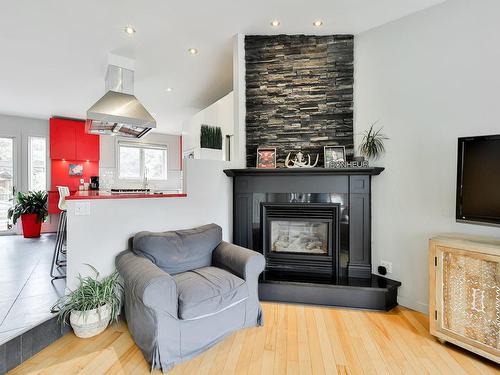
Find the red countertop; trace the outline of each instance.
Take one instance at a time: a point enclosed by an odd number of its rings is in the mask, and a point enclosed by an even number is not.
[[[183,193],[164,193],[158,194],[148,193],[111,193],[108,191],[97,191],[90,190],[86,191],[77,191],[69,197],[66,197],[66,200],[77,200],[100,199],[138,199],[161,198],[168,198],[183,197],[187,197],[187,194]]]

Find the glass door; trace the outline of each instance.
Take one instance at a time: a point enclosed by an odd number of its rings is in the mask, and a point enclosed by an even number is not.
[[[10,232],[11,230],[8,225],[7,215],[8,209],[12,206],[15,192],[15,176],[14,153],[15,149],[14,138],[6,137],[0,137],[0,234]]]

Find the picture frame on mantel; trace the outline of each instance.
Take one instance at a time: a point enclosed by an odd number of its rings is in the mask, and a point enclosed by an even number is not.
[[[257,155],[256,168],[261,169],[275,169],[276,167],[276,148],[274,147],[258,147],[257,151]]]
[[[335,168],[338,162],[346,162],[346,153],[345,146],[324,146],[324,168]]]

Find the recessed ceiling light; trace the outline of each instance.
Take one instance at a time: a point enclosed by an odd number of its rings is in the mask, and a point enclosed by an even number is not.
[[[124,32],[130,35],[134,34],[136,33],[136,29],[133,27],[129,25],[124,28]]]
[[[276,27],[280,26],[280,21],[278,20],[272,20],[270,23],[270,24],[272,27]]]
[[[316,20],[313,22],[313,26],[317,27],[321,27],[323,25],[323,21],[321,20]]]
[[[188,51],[191,55],[197,55],[199,53],[198,49],[194,48],[189,48]]]
[[[173,89],[170,87],[168,87],[164,90],[167,92],[171,92]]]

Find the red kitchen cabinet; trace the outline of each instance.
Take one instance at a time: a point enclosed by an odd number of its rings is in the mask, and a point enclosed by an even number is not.
[[[100,157],[100,149],[99,136],[85,133],[85,123],[79,122],[76,126],[76,160],[99,161]]]
[[[85,123],[82,121],[66,119],[52,118],[50,121],[50,155],[52,160],[58,160],[95,161],[99,161],[100,156],[99,143],[99,136],[85,133]]]
[[[54,213],[59,212],[57,205],[59,197],[57,191],[57,186],[67,186],[71,191],[75,191],[79,189],[81,178],[85,182],[89,182],[91,176],[99,176],[100,143],[98,135],[92,135],[85,133],[85,121],[56,118],[50,118],[50,145],[51,167],[51,190],[49,193],[49,212]],[[81,165],[83,170],[81,175],[76,175],[70,174],[69,167],[74,164]]]
[[[60,159],[72,160],[76,160],[76,130],[75,121],[62,119],[50,118],[50,155],[51,159],[62,160]]]

